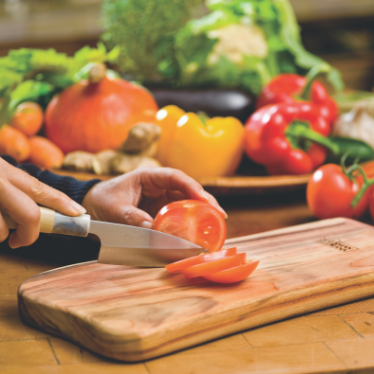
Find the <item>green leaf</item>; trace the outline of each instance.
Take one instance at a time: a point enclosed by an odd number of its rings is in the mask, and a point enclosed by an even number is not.
[[[83,64],[84,65],[88,63],[89,62],[105,62],[107,57],[107,52],[105,47],[103,43],[98,43],[97,48],[92,48],[88,46],[86,46],[82,48],[74,54],[74,59],[75,63]]]
[[[37,102],[40,98],[40,97],[48,95],[54,91],[54,87],[50,84],[45,82],[40,82],[32,80],[28,80],[21,83],[11,92],[11,98],[8,109],[9,116],[19,104],[25,101],[32,101]]]
[[[31,53],[29,64],[31,70],[45,71],[51,71],[59,73],[63,73],[67,72],[70,66],[71,61],[67,55],[63,53],[59,53],[52,49],[44,50],[36,49],[34,50],[29,50]]]
[[[102,0],[102,18],[105,31],[101,39],[111,48],[118,46],[118,66],[121,71],[131,75],[137,79],[158,80],[163,78],[160,73],[170,70],[164,66],[171,66],[175,63],[174,50],[174,36],[186,23],[191,17],[191,11],[194,6],[203,2],[202,0],[159,0],[155,1],[145,0]]]

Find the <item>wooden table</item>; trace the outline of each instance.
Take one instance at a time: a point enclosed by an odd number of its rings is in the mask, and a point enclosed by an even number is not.
[[[70,263],[92,259],[97,253],[97,244],[87,239],[70,242],[65,238],[61,238],[55,243],[53,252],[49,251],[53,238],[44,235],[31,249],[11,250],[3,244],[0,248],[0,374],[32,373],[59,374],[112,373],[153,374],[176,373],[180,374],[293,373],[339,373],[374,372],[374,298],[295,318],[230,336],[163,357],[135,364],[118,363],[98,356],[64,340],[23,325],[18,315],[16,294],[19,284],[26,279],[41,272]],[[265,196],[239,196],[219,199],[228,214],[228,237],[241,236],[315,220],[304,202],[304,192]]]

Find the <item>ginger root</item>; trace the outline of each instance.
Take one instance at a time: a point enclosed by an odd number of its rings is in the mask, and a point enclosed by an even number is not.
[[[109,149],[100,152],[96,154],[80,151],[73,152],[66,155],[64,160],[63,167],[69,170],[84,172],[93,172],[98,175],[113,174],[121,174],[129,172],[141,166],[154,167],[160,167],[161,165],[156,159],[152,158],[157,152],[157,145],[161,132],[160,127],[156,125],[147,123],[139,123],[130,130],[127,140],[123,144],[117,151]]]
[[[82,172],[92,172],[93,170],[93,163],[95,159],[95,155],[91,153],[83,151],[76,151],[70,153],[66,155],[63,162],[62,167],[68,170],[70,170]]]
[[[111,161],[111,169],[112,173],[117,174],[121,174],[129,172],[136,169],[140,167],[160,167],[161,165],[157,160],[150,157],[145,156],[141,155],[133,155],[118,153]]]
[[[112,166],[112,161],[119,153],[119,152],[112,150],[105,150],[96,154],[94,159],[93,162],[93,171],[98,175],[106,175],[111,174],[112,169],[111,164]]]
[[[126,154],[133,154],[142,155],[150,157],[154,157],[157,152],[157,142],[160,137],[161,133],[161,128],[155,124],[147,123],[139,123],[130,129],[129,134],[126,140],[120,147],[118,150],[119,151]]]

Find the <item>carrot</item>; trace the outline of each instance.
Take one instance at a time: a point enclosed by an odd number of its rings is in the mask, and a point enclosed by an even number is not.
[[[11,156],[18,162],[23,162],[29,157],[30,153],[30,146],[28,138],[21,132],[14,128],[7,125],[3,125],[0,129],[0,154],[3,154]]]
[[[62,164],[64,159],[64,155],[61,149],[56,145],[48,139],[40,136],[34,136],[29,139],[30,147],[31,150],[29,160],[32,163],[41,168],[50,170],[60,168]]]
[[[17,106],[16,110],[12,117],[10,121],[10,125],[23,133],[29,137],[36,135],[42,126],[44,117],[42,108],[36,103],[32,102],[24,102]]]

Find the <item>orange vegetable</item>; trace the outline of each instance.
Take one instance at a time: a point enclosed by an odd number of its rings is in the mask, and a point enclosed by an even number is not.
[[[67,153],[79,150],[95,153],[108,149],[117,149],[126,139],[131,128],[139,122],[154,122],[158,107],[153,97],[145,88],[118,78],[111,79],[105,76],[94,76],[89,80],[83,80],[69,87],[53,98],[46,109],[45,118],[45,124],[46,136]]]
[[[29,137],[33,136],[37,134],[41,128],[43,123],[43,111],[41,107],[37,103],[31,102],[24,102],[17,106],[16,110],[10,121],[10,125],[20,131],[24,134]]]
[[[29,161],[39,167],[43,169],[55,169],[60,168],[62,164],[64,159],[64,155],[62,151],[59,147],[49,140],[43,137],[39,136],[35,136],[29,139],[31,153],[30,154]]]
[[[12,157],[18,162],[23,162],[29,157],[30,153],[30,146],[29,141],[25,135],[16,129],[7,125],[3,125],[0,129],[0,154],[4,154]]]

